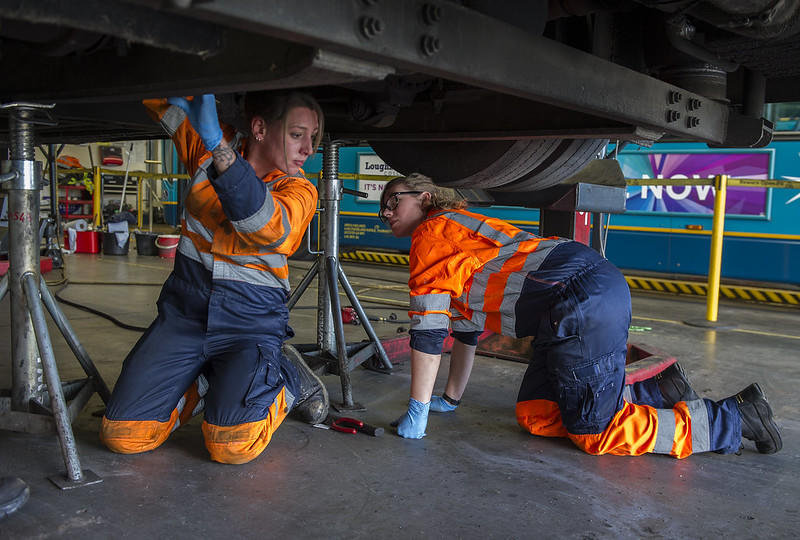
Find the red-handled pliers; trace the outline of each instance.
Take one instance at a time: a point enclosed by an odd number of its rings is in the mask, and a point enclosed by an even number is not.
[[[361,420],[348,417],[341,417],[332,421],[331,425],[331,429],[340,432],[350,434],[356,434],[359,429],[363,428],[364,424]]]

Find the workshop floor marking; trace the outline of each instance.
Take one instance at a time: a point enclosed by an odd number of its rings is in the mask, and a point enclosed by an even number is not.
[[[724,332],[735,332],[759,335],[770,337],[784,338],[789,339],[795,339],[800,340],[800,335],[790,335],[773,332],[764,331],[739,328],[727,328]],[[665,319],[661,319],[634,315],[632,319],[668,324],[679,325],[683,326],[685,323],[681,321]],[[707,330],[714,330],[712,327]]]

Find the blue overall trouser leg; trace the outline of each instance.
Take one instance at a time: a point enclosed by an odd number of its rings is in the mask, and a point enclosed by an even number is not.
[[[721,404],[708,400],[696,400],[676,409],[661,409],[661,404],[652,391],[639,393],[649,402],[651,413],[641,409],[635,416],[635,406],[626,405],[623,394],[627,331],[630,320],[630,299],[627,284],[617,269],[607,262],[599,264],[569,280],[562,294],[541,319],[534,343],[534,353],[523,379],[518,399],[518,421],[533,434],[538,434],[537,410],[548,411],[547,401],[557,404],[563,426],[577,444],[587,444],[601,452],[626,453],[625,448],[638,453],[649,441],[656,440],[653,452],[672,453],[674,444],[679,444],[679,457],[695,452],[716,451],[726,453],[738,451],[741,444],[741,424],[738,409],[726,402]],[[630,432],[621,428],[619,422],[638,422]],[[624,407],[633,408],[626,418],[617,417]],[[609,428],[616,430],[612,440],[603,437]],[[636,440],[622,440],[626,433],[636,434]],[[548,428],[552,431],[551,414],[545,413]],[[683,432],[684,425],[691,433]]]

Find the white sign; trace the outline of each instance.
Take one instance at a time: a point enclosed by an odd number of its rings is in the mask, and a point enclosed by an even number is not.
[[[392,168],[384,162],[381,158],[374,154],[359,154],[358,159],[359,166],[358,175],[377,175],[391,177],[403,176],[402,174]],[[358,190],[368,194],[367,198],[357,198],[356,201],[361,202],[378,202],[385,185],[387,181],[373,180],[368,180],[358,179]]]

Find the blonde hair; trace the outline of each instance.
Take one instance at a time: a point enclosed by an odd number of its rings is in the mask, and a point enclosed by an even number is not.
[[[324,117],[322,109],[316,100],[309,94],[297,91],[283,92],[263,91],[248,92],[245,97],[245,113],[249,121],[256,116],[260,116],[268,125],[279,121],[283,126],[285,132],[287,116],[290,110],[297,107],[307,108],[313,111],[317,116],[319,127],[317,134],[313,142],[315,152],[321,143],[324,131]]]
[[[381,206],[385,205],[385,196],[390,188],[398,184],[402,184],[408,187],[410,191],[421,191],[428,192],[432,195],[428,201],[423,202],[423,209],[428,210],[463,209],[469,205],[454,189],[437,186],[432,179],[419,173],[412,173],[407,176],[394,178],[385,185],[381,197]]]

